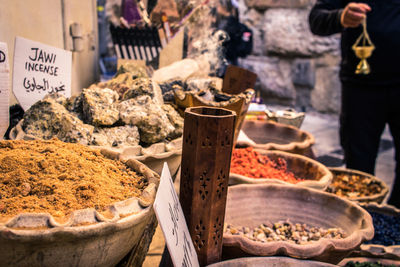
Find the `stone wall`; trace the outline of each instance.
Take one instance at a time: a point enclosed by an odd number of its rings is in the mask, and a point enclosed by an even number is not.
[[[308,14],[315,0],[240,0],[239,16],[241,22],[246,24],[253,32],[253,51],[251,55],[238,61],[240,65],[258,74],[258,79],[255,89],[260,91],[263,98],[267,104],[283,104],[301,110],[313,109],[324,113],[338,113],[340,106],[340,85],[338,76],[340,56],[339,46],[340,42],[340,35],[335,35],[328,37],[319,37],[312,34],[309,29],[308,20]]]

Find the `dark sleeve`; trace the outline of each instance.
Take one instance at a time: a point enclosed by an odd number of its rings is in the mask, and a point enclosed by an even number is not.
[[[341,32],[343,28],[340,22],[340,18],[343,11],[342,1],[338,0],[318,0],[311,10],[309,16],[309,22],[311,33],[322,36],[326,36],[337,33]]]

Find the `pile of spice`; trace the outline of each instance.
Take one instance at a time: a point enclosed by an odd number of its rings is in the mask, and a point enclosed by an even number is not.
[[[312,227],[305,224],[295,223],[295,224],[288,221],[282,221],[274,223],[263,224],[251,230],[249,227],[235,227],[231,225],[226,225],[224,232],[234,235],[242,235],[251,240],[266,243],[264,242],[279,241],[286,241],[298,244],[305,244],[313,241],[317,241],[322,238],[335,239],[341,239],[347,237],[341,228],[331,228],[327,229],[318,227]]]
[[[273,178],[285,181],[291,183],[297,183],[305,180],[294,176],[296,175],[287,170],[287,165],[286,161],[282,158],[278,158],[277,160],[272,160],[267,156],[261,154],[256,151],[251,147],[244,148],[234,149],[232,155],[230,172],[252,178]]]
[[[376,195],[382,192],[383,188],[381,184],[378,180],[365,176],[355,174],[337,173],[333,178],[331,184],[327,187],[327,192],[333,193],[339,196],[344,197],[352,198],[359,197],[365,197],[369,196]]]
[[[376,244],[386,246],[400,245],[400,215],[394,216],[386,214],[374,212],[369,212],[372,217],[375,233],[373,239],[366,242],[366,243],[371,244]]]
[[[391,264],[388,265],[380,263],[379,261],[373,262],[366,262],[350,261],[349,263],[348,261],[344,267],[394,267],[397,265]]]
[[[148,182],[146,178],[130,169],[126,165],[119,161],[109,159],[102,155],[98,150],[94,150],[79,144],[65,143],[55,139],[44,141],[0,141],[0,216],[14,216],[21,213],[41,213],[46,212],[56,217],[63,217],[75,210],[90,208],[94,208],[100,212],[105,210],[107,206],[115,202],[141,195],[141,189],[147,186]]]

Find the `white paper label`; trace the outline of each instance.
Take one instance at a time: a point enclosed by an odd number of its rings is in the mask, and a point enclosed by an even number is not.
[[[31,105],[40,100],[47,94],[59,92],[69,98],[71,95],[71,76],[72,56],[71,52],[20,37],[16,37],[14,54],[13,77],[13,91],[23,109],[27,110]]]
[[[174,188],[173,182],[169,171],[167,163],[164,163],[159,187],[154,204],[154,208],[158,221],[163,232],[168,249],[174,266],[179,267],[195,267],[199,266],[197,255],[189,232],[179,200]]]
[[[0,42],[0,140],[2,139],[9,125],[9,94],[10,84],[9,69],[8,48],[6,43]]]

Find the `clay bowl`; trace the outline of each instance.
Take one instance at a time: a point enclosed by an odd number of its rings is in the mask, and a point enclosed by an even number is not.
[[[66,222],[61,223],[57,221],[49,213],[22,213],[12,218],[0,221],[0,250],[1,266],[59,266],[116,266],[127,254],[134,265],[141,265],[147,252],[148,247],[157,224],[152,207],[159,181],[159,176],[143,164],[138,161],[131,159],[125,163],[131,168],[148,178],[149,184],[139,198],[132,198],[114,203],[105,214],[92,209],[75,210]],[[101,152],[114,159],[117,154],[108,151]]]
[[[287,257],[249,257],[247,258],[241,258],[230,260],[220,262],[213,264],[207,266],[210,267],[251,267],[264,266],[285,267],[330,267],[337,266],[327,263],[307,260],[303,260],[295,259]]]
[[[115,152],[121,154],[122,159],[134,159],[138,160],[160,175],[164,162],[167,162],[173,179],[175,178],[181,162],[182,148],[182,138],[180,137],[168,143],[157,143],[145,148],[139,145],[135,146],[114,147],[96,147],[115,151]],[[39,138],[29,134],[26,134],[22,128],[23,120],[21,120],[10,132],[10,140],[35,140]],[[91,146],[95,148],[96,146]]]
[[[228,258],[234,258],[250,256],[287,256],[302,259],[321,261],[336,264],[345,257],[353,250],[359,247],[361,243],[372,238],[374,233],[372,219],[369,213],[353,202],[318,190],[284,185],[262,184],[264,185],[239,185],[228,188],[227,203],[225,217],[225,223],[238,227],[243,226],[253,228],[263,223],[288,220],[293,223],[304,223],[311,226],[327,228],[335,227],[343,229],[347,236],[342,239],[322,239],[301,245],[283,241],[274,241],[263,243],[251,240],[240,235],[235,235],[225,232],[223,236],[223,257]]]
[[[356,262],[361,263],[365,263],[363,264],[370,263],[381,264],[385,266],[400,266],[400,261],[381,258],[377,258],[359,257],[354,257],[350,258],[346,258],[341,261],[338,265],[339,266],[345,266],[351,262],[356,263]],[[376,266],[382,266],[380,265],[373,265]]]
[[[301,186],[321,190],[325,190],[331,182],[332,178],[332,174],[326,166],[310,158],[297,154],[280,151],[256,149],[254,150],[268,157],[275,162],[279,157],[285,160],[287,164],[287,170],[293,173],[296,177],[305,179],[306,180],[293,184],[289,183],[285,181],[273,178],[252,178],[230,172],[229,183],[230,185],[241,184],[281,184]]]
[[[370,186],[377,186],[382,190],[378,193],[365,196],[343,196],[350,200],[365,203],[375,202],[379,204],[383,201],[389,190],[388,187],[384,181],[370,174],[363,172],[355,170],[342,168],[328,168],[332,173],[333,177],[332,182],[327,189],[328,192],[336,191],[334,183],[336,182],[340,182],[339,180],[342,175],[347,175],[345,176],[350,177],[353,175],[359,176],[362,179],[366,179],[371,180]],[[356,187],[355,189],[354,185],[352,189],[356,191]]]
[[[278,150],[300,154],[308,154],[312,146],[315,142],[314,136],[305,131],[300,130],[296,127],[271,121],[257,121],[245,120],[242,126],[242,131],[247,138],[239,139],[236,145],[243,146],[254,146],[252,147],[268,150]]]
[[[359,257],[378,258],[383,259],[394,260],[399,261],[398,264],[400,266],[400,245],[396,245],[386,246],[378,244],[370,243],[375,241],[373,239],[366,244],[362,244],[359,250],[354,251],[351,255],[353,257]],[[391,205],[384,204],[370,203],[360,203],[363,208],[370,212],[374,212],[380,214],[398,217],[399,219],[400,215],[400,210],[395,207]]]
[[[120,158],[125,160],[129,159],[135,159],[143,163],[158,174],[161,175],[162,169],[165,161],[167,162],[171,175],[174,180],[179,169],[181,163],[182,149],[182,139],[181,137],[168,143],[158,143],[154,144],[149,147],[145,148],[140,146],[135,146],[125,147],[117,149],[111,149],[121,154]]]

